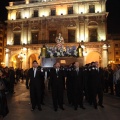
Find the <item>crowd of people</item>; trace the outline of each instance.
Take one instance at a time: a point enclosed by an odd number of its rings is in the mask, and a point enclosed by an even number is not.
[[[57,111],[59,107],[62,111],[63,110],[65,109],[63,105],[64,101],[64,93],[66,89],[67,94],[68,102],[73,108],[75,111],[79,107],[83,109],[86,109],[83,101],[84,99],[91,105],[96,109],[98,108],[98,105],[103,108],[104,108],[103,101],[103,93],[110,93],[111,95],[115,95],[119,97],[120,97],[120,65],[116,65],[115,69],[113,70],[109,64],[106,68],[100,68],[98,62],[94,62],[87,64],[84,66],[80,66],[78,62],[73,63],[69,66],[61,66],[59,62],[55,63],[53,67],[54,68],[41,68],[38,64],[36,60],[34,60],[33,63],[33,67],[28,70],[23,71],[25,70],[19,68],[17,69],[12,68],[14,67],[7,68],[9,67],[2,68],[1,66],[0,71],[0,116],[4,117],[5,116],[7,115],[9,111],[7,105],[6,94],[13,94],[15,93],[14,89],[14,85],[18,83],[20,79],[23,80],[21,81],[26,80],[26,88],[30,90],[30,99],[32,107],[31,111],[35,111],[36,106],[40,112],[42,110],[41,105],[44,105],[45,83],[45,79],[47,79],[48,83],[47,88],[52,94],[53,105],[54,111]]]
[[[57,111],[59,107],[60,109],[64,110],[63,104],[64,102],[64,97],[63,97],[65,89],[67,92],[68,103],[72,105],[74,109],[75,110],[77,110],[79,106],[80,108],[85,109],[83,102],[84,97],[86,101],[96,109],[98,108],[98,105],[103,108],[104,108],[103,101],[103,93],[109,93],[112,95],[120,96],[120,86],[119,82],[120,76],[120,65],[116,65],[116,70],[115,68],[114,72],[109,64],[107,68],[100,68],[98,62],[93,62],[84,66],[80,67],[79,62],[74,63],[69,66],[60,66],[60,63],[58,62],[54,64],[53,68],[44,69],[40,67],[38,67],[37,61],[33,61],[33,68],[29,69],[28,71],[28,75],[26,81],[26,87],[31,89],[30,90],[31,101],[32,107],[32,111],[34,111],[36,107],[37,106],[38,106],[38,110],[42,111],[41,105],[44,104],[44,92],[45,86],[44,81],[46,77],[48,81],[48,90],[51,90],[52,94],[53,105],[54,111]],[[36,72],[34,74],[34,68]]]

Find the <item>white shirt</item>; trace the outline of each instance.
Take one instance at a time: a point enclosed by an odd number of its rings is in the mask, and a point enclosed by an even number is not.
[[[37,68],[33,68],[34,74],[34,79],[36,75]]]

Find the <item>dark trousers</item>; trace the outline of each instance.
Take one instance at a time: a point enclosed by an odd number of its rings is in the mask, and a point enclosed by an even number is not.
[[[100,105],[104,104],[103,103],[103,90],[101,89],[95,89],[97,90],[93,90],[93,95],[92,93],[93,97],[93,104],[96,108],[97,104],[97,99],[96,98],[98,94],[99,104]]]
[[[74,91],[73,95],[74,93],[73,99],[73,103],[75,108],[77,108],[79,104],[82,108],[83,104],[83,91],[81,90],[76,90],[78,91]]]
[[[39,87],[32,86],[32,88],[30,85],[30,95],[32,107],[34,109],[37,105],[39,109],[41,106],[41,92],[39,91],[41,91]]]
[[[59,107],[63,107],[63,90],[57,89],[52,89],[52,97],[54,109],[57,109],[58,107],[59,104]]]
[[[115,83],[115,88],[116,96],[119,96],[120,98],[120,81],[118,81],[116,85]]]
[[[69,104],[73,104],[73,92],[72,85],[67,85],[67,96]]]

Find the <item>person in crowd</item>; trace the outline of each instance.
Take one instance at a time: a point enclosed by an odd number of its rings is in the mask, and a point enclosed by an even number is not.
[[[67,68],[66,73],[66,87],[67,93],[68,103],[71,105],[73,105],[73,82],[71,74],[72,76],[72,72],[74,68],[74,64],[72,64]]]
[[[104,84],[103,79],[103,69],[99,67],[99,66],[98,62],[94,62],[93,61],[92,66],[90,73],[91,75],[89,76],[91,76],[90,80],[91,78],[91,82],[92,96],[92,101],[95,109],[97,109],[97,105],[99,104],[100,107],[104,108],[103,103],[103,85],[104,87],[103,82]],[[98,96],[98,104],[97,102],[97,95]]]
[[[20,77],[22,81],[23,84],[24,81],[24,70],[22,69],[21,68]]]
[[[63,105],[63,100],[64,86],[63,80],[65,76],[63,70],[60,69],[60,63],[58,62],[57,61],[54,67],[56,68],[52,68],[50,72],[51,87],[52,91],[52,97],[53,103],[54,111],[57,111],[58,107],[58,105],[60,109],[64,110]]]
[[[88,87],[90,83],[89,83],[88,79],[89,81],[89,69],[88,69],[90,64],[86,64],[83,68],[83,77],[84,87],[84,91],[85,99],[88,103],[89,101],[89,87]]]
[[[113,75],[113,81],[115,85],[115,90],[116,96],[120,97],[120,64],[116,65],[116,70]]]
[[[29,89],[29,81],[27,81],[27,78],[28,70],[27,68],[24,72],[24,76],[25,80],[26,88]]]
[[[6,93],[8,93],[10,92],[10,81],[9,72],[9,68],[7,67],[5,67],[3,72],[4,82],[5,80],[6,91],[5,89]]]
[[[10,67],[9,69],[9,73],[10,85],[10,93],[14,94],[15,93],[14,90],[15,77],[15,72],[13,67]]]
[[[30,97],[32,106],[31,112],[32,111],[34,111],[37,105],[39,111],[41,111],[42,110],[41,105],[41,98],[43,82],[42,80],[44,79],[44,75],[43,71],[40,71],[42,70],[38,68],[38,64],[36,60],[34,60],[32,65],[34,66],[28,70],[27,79],[27,81],[29,81],[30,78],[30,83],[28,82],[25,82],[30,84],[31,85],[29,86],[30,85],[26,85],[30,87]]]
[[[110,64],[109,66],[108,64],[108,81],[110,89],[110,94],[113,95],[114,95],[113,88],[113,71]]]
[[[20,82],[21,70],[20,68],[19,68],[17,69],[16,70],[16,80],[17,84],[19,80]]]
[[[3,73],[0,69],[0,120],[4,120],[3,119],[9,112],[7,102],[5,91],[4,77],[3,79],[2,77]]]
[[[83,105],[83,86],[84,88],[83,81],[83,72],[82,68],[80,68],[79,62],[75,62],[74,67],[76,68],[72,71],[72,75],[73,87],[73,100],[74,110],[77,110],[78,106],[80,106],[80,108],[85,109],[85,107]]]

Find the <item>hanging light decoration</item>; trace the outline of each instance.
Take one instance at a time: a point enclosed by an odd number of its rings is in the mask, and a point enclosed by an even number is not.
[[[79,43],[78,49],[77,47],[78,57],[83,57],[83,49]]]
[[[45,45],[43,45],[43,47],[41,49],[41,55],[42,57],[46,57],[47,55],[47,49]]]

